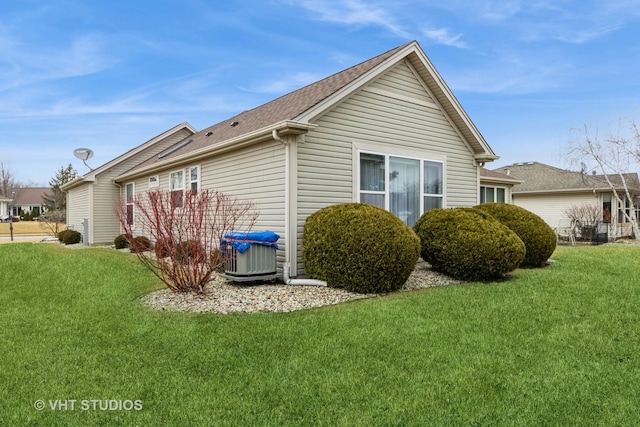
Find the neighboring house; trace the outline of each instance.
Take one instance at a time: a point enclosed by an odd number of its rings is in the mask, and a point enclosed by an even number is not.
[[[33,217],[37,217],[45,211],[43,200],[43,196],[51,194],[51,188],[47,187],[26,187],[22,188],[13,188],[11,192],[14,198],[0,197],[0,221],[7,221],[11,215],[15,218],[19,217],[23,217],[27,214]]]
[[[26,187],[22,188],[14,188],[14,199],[12,204],[14,217],[23,217],[27,214],[34,218],[44,213],[46,209],[44,205],[43,197],[52,195],[52,189],[49,187]]]
[[[12,199],[8,198],[0,197],[0,221],[6,221],[10,218],[10,214],[9,214],[12,202]]]
[[[483,167],[480,171],[480,203],[490,203],[495,202],[512,204],[512,189],[514,185],[522,183],[522,181],[518,180],[511,176],[490,170]]]
[[[612,190],[603,175],[591,174],[566,170],[536,162],[526,162],[502,167],[494,170],[522,181],[513,187],[512,192],[513,203],[535,213],[544,219],[547,224],[554,228],[566,222],[567,216],[565,211],[573,206],[588,205],[595,205],[601,208],[602,214],[598,221],[608,224],[609,239],[631,235],[631,226],[624,217],[623,210],[628,210],[637,205],[637,198],[640,193],[640,182],[636,173],[623,174],[632,195],[636,200],[628,200],[624,195],[624,191],[619,175],[609,175],[610,180],[617,185],[616,190],[623,200],[627,199],[625,206],[619,206]]]
[[[130,162],[113,177],[114,183],[122,187],[121,195],[142,193],[155,188],[179,192],[211,189],[254,201],[260,213],[255,230],[272,230],[280,235],[278,262],[290,264],[291,276],[304,275],[301,257],[302,228],[309,215],[328,205],[347,202],[363,202],[379,206],[392,212],[411,225],[426,211],[439,207],[473,206],[479,203],[481,166],[497,157],[416,42],[411,42],[265,104],[181,139],[173,147],[165,147],[135,164]],[[64,186],[69,193],[68,206],[70,225],[78,227],[80,219],[88,215],[77,212],[90,201],[74,194],[87,178],[83,177],[77,183]],[[109,209],[112,224],[114,198],[111,194],[109,200],[100,202],[103,210]],[[112,240],[119,232],[113,228],[110,235],[101,235],[101,241]],[[95,191],[93,205],[99,203]]]
[[[114,212],[114,207],[122,192],[120,185],[114,180],[122,173],[138,165],[152,156],[156,156],[161,152],[195,133],[195,129],[187,123],[182,123],[153,138],[148,141],[84,175],[65,184],[60,188],[67,193],[67,227],[84,233],[84,221],[88,227],[86,241],[90,244],[113,243],[115,238],[120,232],[120,225]]]

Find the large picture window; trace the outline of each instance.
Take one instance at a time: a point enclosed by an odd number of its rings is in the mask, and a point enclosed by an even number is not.
[[[374,205],[385,209],[393,213],[410,226],[413,226],[422,213],[434,208],[439,208],[443,206],[443,162],[373,153],[359,152],[359,183],[358,200],[363,203]]]

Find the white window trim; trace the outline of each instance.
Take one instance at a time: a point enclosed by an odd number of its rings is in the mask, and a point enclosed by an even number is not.
[[[509,196],[509,188],[506,186],[494,184],[481,184],[480,186],[479,199],[479,203],[489,203],[497,202],[497,190],[502,188],[505,192],[505,201],[497,203],[510,203]],[[494,193],[493,202],[486,202],[486,196],[484,202],[482,200],[483,188],[486,193],[486,188],[492,188]]]
[[[199,165],[195,165],[187,168],[188,182],[187,184],[186,182],[186,188],[191,191],[191,184],[195,182],[197,186],[196,191],[200,192],[201,188],[201,166]],[[191,170],[193,169],[196,168],[198,176],[196,181],[192,181],[191,178]]]
[[[360,202],[360,197],[361,193],[360,186],[360,154],[363,153],[385,156],[385,171],[389,170],[390,157],[398,157],[416,160],[420,160],[420,183],[421,187],[420,196],[420,215],[424,214],[424,202],[425,196],[432,197],[436,197],[440,196],[442,201],[442,208],[446,207],[447,199],[447,167],[446,156],[439,155],[431,153],[412,151],[400,148],[383,147],[373,144],[352,144],[353,174],[353,202]],[[442,164],[442,177],[443,181],[442,185],[443,193],[440,195],[434,195],[424,192],[424,161],[439,163]],[[364,194],[379,194],[384,195],[385,205],[385,210],[390,211],[390,184],[385,180],[385,190],[380,192],[372,191],[365,191]]]
[[[126,183],[124,188],[125,194],[125,209],[128,210],[128,206],[132,206],[132,221],[130,225],[134,226],[136,223],[136,212],[135,205],[134,201],[136,193],[135,192],[135,182],[128,182],[130,183]],[[131,202],[129,202],[127,189],[130,185],[132,189],[132,198]]]
[[[182,191],[182,195],[183,205],[184,205],[185,190],[186,182],[186,170],[184,169],[180,169],[169,172],[169,189],[172,194],[175,191]],[[172,180],[172,175],[178,173],[182,173],[182,188],[172,188],[173,181]],[[183,207],[184,206],[175,206],[177,207],[174,207],[179,209]]]

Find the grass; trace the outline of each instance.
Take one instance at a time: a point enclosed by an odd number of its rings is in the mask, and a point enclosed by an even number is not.
[[[57,245],[15,244],[0,246],[0,384],[0,425],[184,425],[349,425],[634,425],[640,417],[640,286],[637,276],[640,248],[611,246],[559,248],[550,267],[538,270],[519,270],[507,281],[438,288],[393,295],[293,313],[237,315],[200,315],[149,311],[139,304],[139,296],[161,285],[128,254],[106,249],[69,250]],[[141,401],[142,410],[103,410],[90,408],[90,400]],[[76,399],[75,410],[51,410],[50,402]],[[34,403],[43,398],[46,409],[36,411]],[[88,400],[89,410],[81,409],[82,400]]]

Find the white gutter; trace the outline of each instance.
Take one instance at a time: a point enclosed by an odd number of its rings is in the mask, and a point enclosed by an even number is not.
[[[273,139],[281,143],[285,146],[285,223],[284,227],[285,233],[285,262],[283,266],[283,280],[286,285],[298,285],[327,286],[327,282],[314,279],[291,279],[289,275],[291,262],[291,244],[292,240],[296,236],[291,236],[290,229],[291,220],[290,197],[290,184],[291,180],[290,171],[290,157],[291,153],[290,142],[285,140],[279,135],[277,130],[273,128],[272,135]]]

